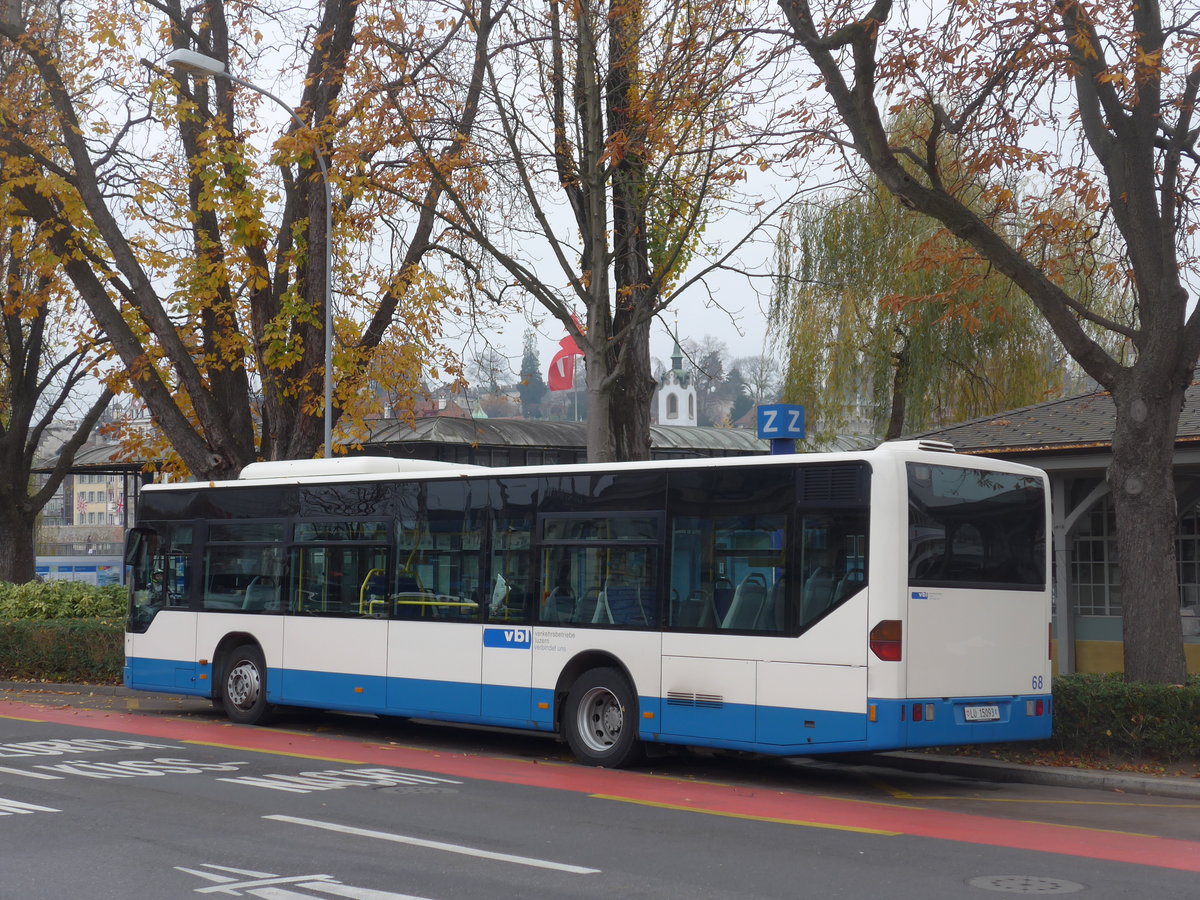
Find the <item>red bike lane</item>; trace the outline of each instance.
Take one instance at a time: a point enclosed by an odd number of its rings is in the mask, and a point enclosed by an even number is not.
[[[600,769],[565,763],[460,754],[228,724],[168,719],[150,719],[139,715],[0,701],[0,717],[111,731],[199,745],[330,762],[394,767],[471,779],[574,792],[605,800],[799,826],[843,830],[882,835],[903,835],[1065,855],[1187,871],[1200,872],[1200,842],[920,808],[880,802],[842,799],[801,792],[748,788],[629,771]]]

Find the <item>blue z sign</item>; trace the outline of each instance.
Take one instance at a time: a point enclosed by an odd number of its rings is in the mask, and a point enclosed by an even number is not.
[[[532,645],[531,636],[531,629],[524,627],[506,627],[504,628],[485,628],[483,634],[483,643],[485,647],[497,648],[530,649]]]
[[[765,440],[792,439],[801,440],[805,438],[805,424],[804,409],[803,405],[783,404],[770,404],[757,407],[757,429],[758,437]]]

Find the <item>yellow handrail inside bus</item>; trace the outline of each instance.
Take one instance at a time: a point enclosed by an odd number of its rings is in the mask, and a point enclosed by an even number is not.
[[[371,578],[376,575],[383,575],[385,571],[381,568],[372,568],[366,574],[360,588],[359,599],[359,616],[374,612],[373,607],[378,603],[386,603],[386,600],[371,601],[369,607],[366,600],[366,593]]]

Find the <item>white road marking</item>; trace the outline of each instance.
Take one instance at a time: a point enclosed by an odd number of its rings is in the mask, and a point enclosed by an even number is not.
[[[323,894],[328,894],[353,900],[428,900],[430,899],[412,895],[381,891],[335,883],[303,883],[297,886]],[[266,900],[312,900],[311,895],[301,895],[290,891],[271,888],[267,888],[250,892]]]
[[[28,814],[38,812],[59,812],[62,810],[0,798],[0,816],[22,814]]]
[[[267,900],[313,900],[313,894],[302,894],[279,886],[287,884],[323,895],[347,898],[351,900],[429,900],[421,897],[346,885],[329,875],[280,876],[272,873],[233,868],[214,864],[204,864],[200,869],[176,866],[176,870],[217,883],[211,886],[194,889],[198,893],[216,893],[242,897],[243,893]],[[231,873],[242,878],[219,874],[223,872]]]
[[[38,779],[49,780],[63,780],[63,776],[40,773],[8,767],[0,767],[0,773],[6,773]]]
[[[228,872],[254,879],[278,877],[273,873],[261,872],[223,866],[215,864],[204,864],[204,868],[212,871],[206,871],[177,866],[175,869],[215,882],[226,883],[238,881],[237,878],[216,874],[220,872]]]
[[[432,849],[480,858],[576,874],[591,874],[600,873],[598,869],[577,866],[540,859],[501,853],[459,845],[427,840],[413,837],[284,815],[266,815],[265,819],[306,826],[359,837],[366,837],[428,849]]]

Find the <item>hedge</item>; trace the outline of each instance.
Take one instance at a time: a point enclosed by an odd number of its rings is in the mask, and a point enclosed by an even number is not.
[[[1121,673],[1108,674],[1075,674],[1058,676],[1053,683],[1054,715],[1053,747],[1072,754],[1104,754],[1134,757],[1153,757],[1171,761],[1186,758],[1200,759],[1200,675],[1192,676],[1186,685],[1163,685],[1125,682]]]
[[[0,582],[0,680],[99,683],[120,683],[124,657],[123,635],[127,590],[121,585],[99,587],[80,582],[52,581],[21,584]]]
[[[0,620],[8,619],[35,620],[88,618],[124,619],[128,592],[122,584],[99,587],[80,582],[64,581],[17,583],[0,582]]]
[[[120,683],[124,658],[124,619],[93,619],[47,620],[18,619],[0,622],[0,680],[106,684]]]

